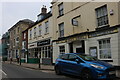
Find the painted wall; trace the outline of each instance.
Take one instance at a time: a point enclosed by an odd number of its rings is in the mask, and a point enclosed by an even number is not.
[[[111,48],[112,59],[110,59],[114,61],[113,62],[109,62],[114,65],[119,65],[118,58],[119,60],[118,54],[119,56],[118,51],[118,33],[114,33],[116,34],[111,34],[103,36],[96,37],[92,38],[89,38],[89,39],[85,41],[85,47],[86,45],[85,50],[86,52],[85,53],[89,54],[89,48],[92,47],[97,47],[97,52],[99,55],[99,45],[98,40],[108,38],[110,38]],[[99,57],[98,56],[98,58],[99,58]]]
[[[97,24],[96,17],[95,9],[104,5],[107,4],[108,14],[109,21],[109,25],[112,26],[117,25],[119,23],[118,20],[118,3],[114,2],[110,3],[112,2],[98,2],[100,3],[92,2],[88,3],[84,2],[85,3],[81,2],[83,3],[79,2],[75,3],[76,2],[71,3],[73,2],[63,2],[64,10],[64,15],[58,18],[58,5],[61,3],[59,2],[55,3],[54,3],[52,7],[52,12],[54,13],[53,17],[54,35],[54,39],[57,39],[59,36],[59,31],[58,33],[59,29],[58,24],[62,23],[63,21],[64,23],[64,32],[65,36],[68,36],[74,34],[83,32],[87,31],[88,28],[90,32],[91,31],[92,31],[96,29],[97,28]],[[79,25],[75,27],[75,26],[72,25],[71,20],[73,18],[79,15],[80,15],[80,18],[78,19]],[[114,15],[110,15],[109,12],[110,14],[110,10],[113,10],[114,11]]]

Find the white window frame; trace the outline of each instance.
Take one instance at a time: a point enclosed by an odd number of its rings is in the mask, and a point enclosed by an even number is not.
[[[60,16],[62,16],[64,14],[64,10],[63,3],[62,3],[58,5],[59,15]]]
[[[95,8],[96,12],[97,24],[98,27],[103,27],[109,24],[108,18],[107,5],[105,5],[100,7],[96,9]]]
[[[36,38],[36,27],[34,27],[34,38]]]
[[[45,23],[45,34],[49,33],[49,22],[47,20]]]
[[[64,54],[65,52],[65,45],[60,45],[59,48],[59,52],[60,54]]]
[[[98,40],[99,47],[99,51],[98,58],[102,60],[111,60],[112,59],[111,46],[110,38],[108,38],[104,39]],[[108,54],[110,55],[106,54],[106,58],[105,55],[101,55],[101,54],[109,53],[107,52],[111,52]],[[101,52],[105,52],[106,53],[101,53]],[[111,57],[109,59],[108,55],[109,56]],[[102,56],[104,57],[102,58],[101,56]]]
[[[43,35],[42,34],[42,25],[39,25],[39,36]]]
[[[64,37],[64,23],[60,23],[62,24],[59,24],[59,37]]]

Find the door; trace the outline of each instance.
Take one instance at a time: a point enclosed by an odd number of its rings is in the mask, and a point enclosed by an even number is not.
[[[67,64],[69,73],[77,75],[81,74],[80,73],[81,63],[78,63],[74,60],[79,59],[75,54],[70,54],[68,60]]]

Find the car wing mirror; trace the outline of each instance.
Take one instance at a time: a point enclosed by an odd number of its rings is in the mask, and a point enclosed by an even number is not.
[[[79,59],[75,59],[76,62],[79,63],[80,63],[80,60]]]

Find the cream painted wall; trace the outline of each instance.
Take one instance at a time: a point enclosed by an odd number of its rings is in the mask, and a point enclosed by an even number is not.
[[[52,37],[53,35],[53,29],[52,22],[52,18],[51,17],[37,24],[28,30],[28,44],[31,43],[41,40],[47,39]],[[47,20],[49,24],[49,28],[47,29],[49,29],[49,33],[47,34],[45,34],[45,23]],[[42,25],[42,35],[40,37],[39,32],[39,25]],[[34,36],[34,29],[36,26],[36,33],[37,37],[35,39]],[[30,39],[30,30],[32,30],[32,39]]]
[[[59,29],[58,28],[58,24],[62,23],[63,21],[64,23],[64,31],[65,37],[71,35],[78,33],[79,33],[87,31],[88,28],[91,31],[95,30],[97,27],[97,23],[96,18],[95,9],[104,5],[107,4],[108,13],[109,21],[109,25],[112,26],[117,25],[119,23],[118,20],[118,3],[116,2],[91,2],[87,3],[85,2],[83,3],[79,2],[75,3],[74,1],[74,3],[70,2],[63,2],[64,10],[64,15],[58,18],[57,19],[58,15],[58,6],[60,3],[59,1],[58,3],[54,3],[52,7],[52,11],[54,15],[53,14],[53,19],[54,33],[54,37],[52,38],[57,39],[59,36],[59,32],[58,34]],[[72,26],[71,21],[71,19],[79,15],[81,15],[79,19],[79,26],[76,27]],[[114,15],[110,15],[109,12],[112,8],[114,12]],[[79,7],[78,9],[74,10],[72,10],[76,8]]]

